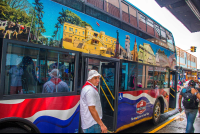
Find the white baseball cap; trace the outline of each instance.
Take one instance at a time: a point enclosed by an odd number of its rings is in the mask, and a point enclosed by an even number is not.
[[[86,80],[91,80],[93,77],[98,76],[100,77],[101,75],[95,70],[90,70],[88,74],[88,79]]]

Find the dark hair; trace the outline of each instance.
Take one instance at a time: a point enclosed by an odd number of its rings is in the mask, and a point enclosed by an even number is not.
[[[196,83],[195,84],[194,80],[190,80],[188,84],[190,86],[195,87]]]
[[[98,72],[98,67],[97,66],[93,66],[92,69],[93,70],[97,70]]]

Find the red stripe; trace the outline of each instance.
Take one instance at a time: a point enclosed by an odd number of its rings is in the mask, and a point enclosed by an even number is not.
[[[0,118],[12,117],[16,117],[27,118],[32,116],[36,113],[40,111],[47,110],[67,110],[72,108],[77,104],[80,99],[80,97],[78,94],[77,96],[73,96],[57,97],[42,98],[34,99],[27,99],[21,103],[19,104],[0,104]]]
[[[92,84],[87,81],[83,87],[82,88],[82,89],[86,86],[90,85],[91,86],[98,92],[98,89],[92,85]]]
[[[138,96],[143,93],[145,93],[149,95],[153,98],[156,98],[160,95],[164,95],[165,91],[162,89],[153,89],[151,90],[146,90],[132,91],[128,91],[122,92],[120,93],[126,94],[130,94],[134,96]]]

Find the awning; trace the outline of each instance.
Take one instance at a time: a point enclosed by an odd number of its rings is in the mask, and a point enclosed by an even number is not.
[[[161,7],[165,7],[180,21],[185,25],[190,32],[196,32],[200,31],[200,0],[156,0],[156,1]]]

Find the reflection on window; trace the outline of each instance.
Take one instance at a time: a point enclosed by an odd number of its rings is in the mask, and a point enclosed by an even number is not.
[[[166,32],[167,40],[167,44],[170,50],[171,49],[173,52],[175,48],[174,49],[173,40],[172,34],[167,31]]]
[[[129,14],[128,9],[128,5],[127,5],[122,2],[121,1],[122,9],[122,17],[125,22],[129,23],[129,15],[128,12]]]
[[[138,76],[137,87],[140,88],[144,88],[145,82],[145,65],[138,65]]]
[[[103,10],[103,0],[87,0],[88,3],[92,4],[97,7]]]
[[[104,10],[109,13],[116,17],[120,18],[120,12],[119,5],[119,1],[117,0],[105,0],[104,3]]]
[[[129,63],[129,72],[128,70],[129,74],[128,77],[129,75],[128,80],[128,90],[132,91],[135,90],[136,86],[136,82],[137,70],[136,72],[137,68],[137,64],[135,63]]]
[[[143,30],[144,31],[146,31],[146,17],[143,15],[139,13],[139,28]]]
[[[155,28],[156,32],[155,31],[155,36],[160,39],[161,38],[161,34],[160,27],[159,25],[155,24]]]
[[[151,66],[146,66],[146,86],[144,87],[148,88],[152,88],[150,89],[154,88],[153,81],[153,67]]]
[[[152,24],[154,24],[152,20],[148,19],[147,20],[147,31],[149,34],[154,35],[154,25]]]
[[[161,89],[169,87],[168,86],[168,70],[167,72],[166,68],[159,67],[155,67],[154,74],[154,85],[155,89]]]
[[[75,58],[74,54],[68,53],[63,53],[55,51],[49,51],[45,49],[36,48],[9,44],[7,51],[6,67],[5,86],[4,95],[21,94],[29,94],[44,93],[67,92],[73,92],[74,70],[74,62]]]
[[[131,24],[137,27],[137,22],[136,13],[136,9],[132,8],[134,7],[129,6],[130,18],[130,24]]]
[[[135,63],[127,63],[123,62],[122,65],[120,76],[120,87],[121,91],[131,91],[135,90],[136,86],[136,82],[137,70],[137,64]]]
[[[161,40],[164,42],[166,42],[166,33],[165,29],[161,27]]]

